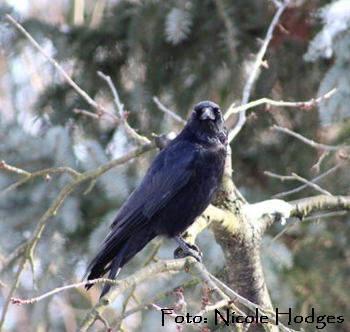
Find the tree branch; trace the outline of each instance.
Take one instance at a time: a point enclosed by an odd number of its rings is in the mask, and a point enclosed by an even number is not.
[[[34,172],[29,172],[7,164],[5,161],[0,161],[0,169],[3,169],[7,171],[22,175],[22,178],[18,181],[12,184],[0,192],[0,197],[8,192],[29,181],[37,177],[44,177],[45,180],[51,180],[48,177],[49,174],[61,174],[65,173],[69,174],[72,178],[76,178],[82,174],[69,167],[65,167],[49,168]]]
[[[107,115],[116,123],[118,122],[118,118],[114,114],[107,111],[103,106],[98,103],[92,98],[81,88],[79,86],[57,62],[48,54],[45,51],[39,44],[26,30],[23,26],[19,23],[10,15],[6,13],[5,18],[19,30],[30,42],[54,67],[58,70],[67,82],[86,102],[97,111],[97,114],[100,115],[104,114]]]
[[[346,164],[343,162],[341,162],[336,165],[318,176],[314,178],[309,181],[310,183],[314,183],[319,181],[330,174],[334,172]],[[280,198],[296,193],[308,187],[308,183],[298,187],[294,189],[284,192],[273,195],[273,197]],[[285,176],[278,175],[267,171],[263,173],[265,173],[270,176],[277,178],[278,178],[283,181],[285,178]]]
[[[25,305],[29,304],[33,304],[45,299],[46,298],[54,295],[61,292],[81,287],[88,285],[104,283],[106,283],[114,285],[119,285],[120,281],[113,280],[105,278],[99,278],[97,279],[96,279],[75,283],[60,287],[54,289],[39,296],[27,299],[23,299],[12,297],[10,299],[13,304]]]
[[[293,174],[289,176],[284,176],[278,175],[268,171],[265,171],[264,174],[270,176],[270,177],[280,179],[281,181],[290,180],[296,180],[305,183],[306,188],[307,187],[311,187],[316,190],[326,195],[332,196],[332,194],[326,190],[322,188],[318,185],[313,182],[315,181],[310,181],[300,176],[295,173],[291,173]]]
[[[317,98],[313,98],[307,101],[287,102],[289,101],[277,101],[267,98],[263,98],[244,104],[245,105],[235,106],[233,103],[226,112],[224,116],[225,120],[226,120],[232,115],[240,112],[247,111],[247,110],[261,105],[265,105],[281,107],[300,108],[307,110],[310,110],[316,107],[321,102],[330,98],[334,95],[337,90],[334,88],[322,96]]]
[[[185,126],[186,122],[182,117],[181,117],[177,114],[168,108],[163,104],[160,101],[155,95],[152,99],[157,106],[158,106],[159,110],[160,110],[165,113],[172,117],[174,119],[178,122]]]
[[[95,320],[97,315],[102,313],[108,306],[114,300],[121,294],[126,290],[134,286],[151,277],[154,278],[155,275],[164,272],[174,271],[178,271],[183,269],[187,269],[194,264],[195,264],[196,260],[192,257],[185,257],[187,258],[162,261],[157,262],[147,266],[142,269],[137,271],[130,276],[124,279],[119,281],[118,287],[114,290],[112,290],[108,296],[103,298],[93,307],[91,311],[87,313],[85,317],[81,323],[78,329],[79,332],[83,332],[88,330],[93,324]]]
[[[317,196],[310,197],[288,202],[292,205],[293,209],[291,210],[290,217],[306,217],[316,212],[327,211],[350,210],[350,196],[333,196],[319,195]]]
[[[286,202],[282,200],[278,199],[264,201],[254,204],[244,206],[244,211],[248,219],[255,222],[259,227],[263,233],[268,226],[283,219],[292,217],[303,218],[308,217],[315,213],[321,212],[344,211],[342,210],[350,211],[350,196],[338,196],[318,195],[297,200]]]
[[[263,60],[270,42],[273,36],[273,33],[278,23],[283,12],[289,3],[289,0],[285,0],[278,4],[278,8],[270,24],[265,37],[258,53],[257,54],[252,70],[244,87],[242,96],[241,105],[247,104],[249,100],[253,85],[259,75],[259,70],[263,62]],[[237,135],[243,127],[246,121],[246,110],[244,109],[239,112],[239,119],[237,123],[234,128],[230,132],[228,141],[231,142]]]
[[[2,314],[0,321],[0,331],[2,328],[7,313],[9,301],[13,296],[13,294],[17,287],[21,275],[25,267],[25,263],[28,261],[34,266],[33,260],[35,250],[38,242],[44,230],[49,219],[56,214],[67,196],[79,185],[83,182],[90,179],[95,179],[112,168],[118,165],[123,164],[149,150],[155,147],[155,143],[150,143],[150,144],[142,146],[117,159],[99,167],[92,171],[88,171],[77,175],[73,181],[64,186],[56,198],[40,219],[31,237],[26,244],[23,259],[19,267],[13,284],[10,290],[7,298],[4,304]]]
[[[271,127],[271,129],[282,132],[289,135],[294,137],[306,144],[314,148],[315,148],[328,151],[335,151],[343,149],[350,149],[350,146],[334,146],[318,143],[303,136],[287,128],[275,125]]]
[[[132,128],[129,124],[127,120],[127,117],[125,113],[124,106],[121,102],[116,88],[110,76],[106,75],[99,71],[97,72],[100,77],[106,81],[112,93],[114,100],[114,102],[117,108],[119,116],[120,121],[123,123],[126,133],[136,141],[142,145],[149,144],[150,140],[144,136],[141,135],[137,133],[135,129]]]

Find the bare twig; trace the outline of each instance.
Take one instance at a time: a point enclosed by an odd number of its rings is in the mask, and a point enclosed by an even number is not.
[[[94,307],[91,311],[87,313],[80,326],[78,330],[79,332],[87,331],[91,327],[95,320],[97,314],[100,314],[108,307],[109,303],[115,299],[126,290],[136,285],[149,278],[154,278],[155,275],[163,272],[176,271],[186,269],[195,264],[196,260],[192,257],[188,257],[181,259],[167,260],[163,260],[149,265],[137,271],[130,276],[124,279],[119,281],[118,287],[114,290],[110,292],[109,296],[101,299]]]
[[[318,143],[303,136],[287,128],[275,125],[271,127],[274,130],[282,132],[294,137],[306,144],[314,148],[315,148],[328,151],[335,151],[343,149],[350,149],[350,146],[334,146]]]
[[[178,122],[184,125],[186,122],[184,119],[168,108],[163,104],[160,101],[155,95],[152,99],[157,106],[158,106],[159,110],[160,110],[165,113],[172,117],[174,119]]]
[[[316,214],[309,217],[304,218],[303,221],[308,221],[312,220],[317,219],[329,218],[337,216],[343,216],[349,213],[347,210],[340,210],[342,211],[337,211],[333,212],[325,213]]]
[[[17,270],[16,274],[13,279],[13,283],[12,284],[7,298],[3,303],[2,307],[2,311],[0,321],[0,331],[2,330],[8,310],[10,302],[12,295],[18,286],[21,276],[24,270],[27,259],[27,257],[23,256]]]
[[[237,106],[233,103],[226,112],[224,116],[225,120],[229,118],[233,114],[235,114],[261,105],[265,105],[281,107],[300,108],[310,110],[316,107],[319,103],[332,97],[337,90],[334,88],[322,96],[317,98],[313,98],[307,101],[292,102],[282,101],[277,101],[267,98],[262,98],[248,103],[243,105]]]
[[[296,180],[294,176],[290,175],[282,175],[276,174],[272,172],[268,171],[264,171],[264,174],[272,178],[275,178],[281,180],[282,182],[286,180]]]
[[[0,321],[0,330],[2,329],[7,312],[9,303],[12,296],[18,285],[21,275],[24,270],[26,261],[29,261],[33,267],[33,259],[35,250],[38,242],[44,230],[49,219],[57,213],[57,211],[61,206],[66,198],[78,185],[87,180],[95,179],[112,168],[118,165],[123,164],[145,152],[155,147],[155,145],[151,143],[151,144],[142,146],[117,159],[99,167],[94,170],[85,172],[76,176],[73,181],[64,186],[56,198],[40,219],[31,237],[28,241],[25,250],[23,258],[19,267],[13,284],[10,290],[7,298],[3,306],[3,309]]]
[[[119,116],[120,121],[122,122],[125,128],[126,133],[142,145],[149,144],[150,140],[144,136],[143,136],[139,134],[131,127],[127,121],[126,112],[125,114],[124,106],[121,102],[116,88],[110,76],[106,75],[98,70],[98,75],[104,80],[105,80],[109,87],[112,93],[114,100],[115,105],[116,105]]]
[[[293,174],[289,176],[283,176],[267,171],[265,171],[264,174],[273,178],[276,178],[282,181],[289,180],[296,180],[305,183],[305,185],[311,187],[320,192],[326,195],[331,196],[332,196],[332,194],[326,190],[314,183],[316,181],[312,180],[310,181],[300,176],[295,173],[291,173]]]
[[[330,196],[332,196],[332,194],[326,190],[322,188],[318,185],[314,183],[313,183],[306,179],[300,176],[295,173],[292,173],[292,176],[296,178],[295,179],[300,181],[320,192],[323,194]]]
[[[314,183],[319,181],[330,174],[334,172],[340,168],[344,165],[344,162],[338,164],[308,182]],[[281,198],[298,192],[308,187],[308,185],[306,184],[285,192],[279,193],[274,195],[274,197],[279,198]],[[275,174],[271,172],[266,171],[265,174],[272,177],[278,178],[283,181],[284,179],[289,180],[283,176]]]
[[[3,160],[1,161],[0,162],[0,169],[4,169],[4,170],[18,174],[24,176],[29,176],[32,174],[26,171],[21,169],[14,166],[9,165]]]
[[[5,188],[0,193],[0,197],[4,195],[10,191],[27,182],[33,179],[39,177],[43,177],[46,181],[49,174],[61,174],[66,173],[70,175],[71,177],[76,178],[81,174],[73,169],[69,167],[61,167],[44,169],[39,171],[33,172],[32,173],[16,167],[9,165],[4,161],[0,161],[0,168],[13,173],[18,174],[23,176],[21,179]]]
[[[39,44],[25,29],[22,25],[15,20],[11,15],[7,14],[6,13],[5,18],[15,26],[31,43],[61,74],[72,88],[91,106],[97,111],[97,114],[105,114],[109,116],[113,121],[118,122],[118,118],[113,114],[107,111],[103,106],[98,103],[85,92],[67,73],[58,63],[58,62],[53,59]]]
[[[318,174],[320,171],[320,167],[326,156],[328,156],[329,152],[330,151],[322,151],[322,154],[321,152],[320,156],[315,164],[311,167],[311,171]]]
[[[4,271],[8,269],[19,257],[21,257],[26,250],[28,243],[24,243],[19,246],[7,256],[5,260],[1,263],[1,270]]]
[[[153,304],[151,303],[155,303],[173,294],[175,289],[180,288],[178,287],[186,288],[197,284],[200,282],[198,278],[189,281],[181,285],[179,285],[170,290],[160,294],[158,294],[151,299],[139,304],[132,308],[126,311],[121,313],[116,319],[111,322],[111,326],[119,327],[123,319],[135,313],[144,309],[149,309],[147,308]]]
[[[46,298],[56,294],[64,291],[81,287],[88,285],[103,283],[108,283],[114,285],[118,285],[119,281],[109,279],[105,278],[97,278],[99,279],[94,279],[92,280],[75,283],[60,287],[54,289],[39,296],[28,299],[23,299],[12,297],[11,298],[11,302],[14,304],[26,305],[27,304],[33,304],[45,299]]]
[[[279,6],[270,24],[265,37],[257,55],[252,70],[244,87],[242,96],[241,105],[247,104],[253,87],[253,85],[259,75],[259,70],[263,62],[263,60],[270,42],[273,36],[273,33],[278,23],[283,12],[289,3],[289,0],[284,0]],[[230,131],[229,136],[229,143],[233,140],[242,129],[246,121],[246,111],[244,108],[239,114],[239,119],[237,123],[234,128]]]
[[[105,116],[105,113],[96,113],[85,110],[79,109],[73,109],[73,113],[78,114],[84,115],[92,118],[99,121],[102,120],[109,122],[110,122],[110,118],[103,117]],[[113,122],[113,124],[116,124],[117,122],[116,118]]]
[[[231,298],[235,298],[239,300],[239,302],[245,306],[246,307],[254,311],[257,309],[259,313],[259,315],[264,315],[268,314],[274,317],[276,316],[274,311],[267,309],[263,308],[260,306],[254,303],[243,297],[220,280],[208,272],[209,275],[211,279],[221,287]],[[293,330],[287,327],[283,324],[279,322],[278,327],[283,331],[287,332],[291,332],[295,330]]]

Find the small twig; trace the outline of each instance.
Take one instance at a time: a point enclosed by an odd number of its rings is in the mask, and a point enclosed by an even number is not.
[[[113,114],[107,111],[103,106],[99,104],[84,91],[67,73],[58,63],[58,62],[53,59],[39,44],[26,30],[23,26],[19,23],[9,14],[5,14],[5,18],[17,28],[31,43],[61,74],[72,88],[91,106],[96,110],[98,114],[103,113],[109,116],[114,122],[119,119]]]
[[[263,308],[260,306],[252,302],[245,298],[229,287],[224,283],[208,272],[209,275],[211,279],[217,283],[224,291],[232,297],[238,299],[240,303],[244,305],[246,307],[252,310],[258,309],[259,314],[264,315],[269,314],[275,317],[275,313],[271,310]],[[290,329],[283,324],[279,322],[279,328],[284,331],[288,332],[295,331],[291,329]]]
[[[252,70],[244,87],[242,96],[241,105],[244,105],[248,103],[249,99],[254,83],[259,75],[259,70],[261,66],[269,44],[273,36],[273,33],[278,23],[283,12],[289,3],[289,0],[284,0],[279,6],[269,26],[265,37],[257,55]],[[230,132],[228,141],[231,142],[237,135],[243,127],[247,119],[246,115],[246,111],[244,108],[239,114],[239,119],[237,123],[234,128]]]
[[[262,105],[266,104],[265,105],[281,107],[301,108],[306,110],[310,110],[316,107],[320,103],[325,100],[330,99],[337,90],[334,88],[325,94],[317,98],[313,98],[307,101],[292,102],[282,101],[277,101],[267,98],[262,98],[248,103],[243,105],[237,106],[233,103],[226,112],[224,117],[226,121],[231,115]]]
[[[316,163],[311,167],[311,171],[314,173],[318,174],[320,171],[320,167],[325,158],[329,153],[329,151],[322,151],[322,152]]]
[[[268,171],[264,171],[264,174],[272,178],[275,178],[281,180],[282,182],[286,180],[296,180],[294,176],[290,175],[282,175],[276,174],[272,172]]]
[[[328,151],[335,151],[343,149],[350,149],[350,146],[334,146],[318,143],[303,136],[287,128],[275,125],[271,127],[271,129],[285,133],[296,138],[306,144],[314,148],[315,148]]]
[[[311,180],[309,182],[313,183],[317,182],[332,173],[344,165],[344,163],[339,163],[325,172]],[[308,186],[309,185],[305,184],[303,185],[298,187],[294,189],[284,192],[273,195],[273,197],[280,198],[296,193],[308,187]],[[288,180],[288,177],[291,177],[289,176],[283,176],[275,174],[271,172],[266,171],[265,174],[272,177],[280,179],[281,181]],[[295,178],[291,179],[294,180],[294,179]]]
[[[329,192],[325,190],[313,182],[315,182],[315,179],[310,181],[300,176],[295,173],[292,173],[292,175],[286,176],[279,175],[268,171],[265,171],[264,174],[270,177],[275,178],[276,178],[282,181],[289,180],[296,180],[305,183],[306,188],[307,186],[311,187],[320,192],[326,195],[331,196],[333,195]]]
[[[136,132],[136,130],[131,127],[128,122],[124,108],[124,104],[121,103],[117,90],[110,76],[107,75],[99,71],[96,73],[104,80],[105,80],[111,91],[113,96],[114,102],[116,106],[119,116],[120,121],[123,123],[126,133],[142,145],[150,144],[150,140],[144,136],[141,135]]]
[[[165,308],[162,307],[154,303],[150,303],[149,305],[154,309],[157,311],[161,311],[165,309]],[[172,311],[171,309],[172,313],[167,314],[167,316],[173,318],[177,318],[175,317],[182,315],[179,313],[175,313],[173,309]]]
[[[105,116],[105,113],[94,113],[86,110],[78,109],[72,109],[73,113],[78,114],[84,115],[90,117],[99,121],[102,120],[103,120],[111,123],[110,118],[103,117]],[[116,119],[114,121],[113,119],[113,124],[117,124],[118,123]]]
[[[31,173],[13,166],[9,165],[3,160],[1,161],[0,162],[0,169],[4,169],[5,170],[11,172],[27,177],[27,176],[31,176]]]
[[[309,221],[315,219],[326,218],[330,218],[336,216],[341,216],[345,215],[349,213],[347,210],[340,210],[342,211],[338,211],[326,213],[322,213],[314,215],[313,215],[309,217],[304,218],[303,221]]]
[[[94,306],[91,311],[87,313],[85,317],[82,321],[78,330],[78,331],[83,332],[87,331],[93,324],[97,314],[101,314],[108,306],[111,302],[126,290],[136,285],[149,278],[154,278],[158,273],[173,271],[177,271],[188,268],[193,265],[197,261],[192,257],[188,257],[181,259],[167,260],[163,260],[149,265],[135,272],[135,273],[128,277],[119,281],[118,287],[114,290],[110,292],[109,296],[101,299],[99,303]]]
[[[292,173],[292,175],[295,179],[300,181],[311,187],[320,192],[323,194],[330,196],[334,196],[331,193],[326,190],[322,188],[318,185],[314,183],[313,183],[306,179],[300,176],[295,173]]]
[[[121,313],[116,319],[111,322],[111,326],[119,327],[123,320],[124,319],[129,316],[139,311],[146,309],[154,303],[155,303],[173,294],[174,290],[180,287],[185,288],[198,284],[200,282],[198,278],[189,281],[181,285],[179,285],[170,290],[160,294],[158,294],[151,299],[139,304],[132,308],[126,311]]]
[[[7,256],[5,260],[2,262],[1,267],[1,271],[5,271],[20,257],[21,257],[26,250],[28,244],[27,242],[23,244],[22,244],[19,246]]]
[[[174,119],[178,122],[184,125],[186,122],[184,119],[168,108],[163,104],[160,101],[155,95],[152,99],[157,106],[158,106],[159,110],[160,110],[165,113],[172,117]]]
[[[100,278],[87,281],[72,284],[56,288],[37,297],[32,298],[28,299],[23,299],[11,297],[10,301],[14,304],[33,304],[53,295],[70,289],[82,287],[83,286],[92,284],[107,283],[114,285],[118,285],[119,281],[109,279],[105,278]]]
[[[10,299],[17,288],[20,278],[24,270],[26,262],[33,260],[35,250],[38,242],[46,226],[49,219],[53,217],[61,206],[68,195],[83,182],[90,179],[95,179],[112,168],[118,165],[123,164],[145,152],[155,147],[155,145],[151,143],[151,144],[142,146],[117,159],[114,160],[91,171],[87,171],[79,175],[66,185],[62,189],[46,211],[41,217],[37,224],[35,229],[30,239],[27,241],[23,258],[20,264],[13,284],[9,292],[8,297],[4,303],[0,321],[0,330],[2,329],[8,309]]]
[[[100,321],[104,326],[105,327],[105,331],[107,332],[111,331],[110,326],[110,325],[107,320],[107,319],[102,316],[101,314],[97,314],[96,316],[96,320]]]
[[[145,267],[150,264],[156,255],[159,249],[163,242],[162,238],[155,243],[154,244],[152,249],[148,257],[144,260],[143,267]],[[128,295],[124,298],[122,306],[122,308],[120,316],[122,316],[127,313],[126,312],[127,304],[128,306],[130,299],[135,296],[134,295],[136,289],[136,285],[134,285],[131,289]],[[122,319],[121,319],[117,321],[119,322],[112,323],[112,326],[115,326],[115,328],[120,329],[121,323],[122,323]]]
[[[23,176],[21,179],[5,188],[0,193],[0,197],[4,195],[10,191],[31,180],[38,177],[44,177],[45,180],[50,180],[49,174],[61,174],[65,173],[69,174],[72,178],[76,178],[82,173],[80,173],[69,167],[61,167],[44,169],[39,171],[33,172],[32,173],[16,167],[9,165],[4,161],[0,161],[0,168],[13,173],[18,174]]]
[[[266,250],[270,249],[270,248],[275,241],[277,240],[285,233],[289,230],[297,226],[300,221],[300,219],[298,218],[296,218],[296,222],[289,224],[288,224],[277,234],[271,239],[270,243],[266,246]]]
[[[105,80],[111,91],[113,96],[115,105],[117,106],[117,110],[119,114],[119,118],[122,119],[126,118],[125,117],[124,110],[124,106],[121,102],[117,91],[115,86],[110,76],[107,75],[100,71],[98,71],[97,74],[104,80]]]

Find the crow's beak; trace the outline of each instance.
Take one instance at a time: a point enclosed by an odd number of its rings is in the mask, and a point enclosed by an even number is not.
[[[203,120],[215,120],[215,115],[212,109],[213,108],[207,107],[205,108],[204,108],[200,116],[200,119]]]

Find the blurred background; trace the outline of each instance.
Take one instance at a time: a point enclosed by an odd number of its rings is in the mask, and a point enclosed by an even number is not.
[[[0,8],[0,160],[29,171],[61,166],[69,166],[79,171],[91,170],[128,152],[136,144],[126,136],[123,128],[106,121],[100,121],[78,114],[73,110],[91,110],[90,106],[68,85],[54,67],[2,16],[6,13],[13,15],[82,88],[111,112],[116,113],[111,93],[105,82],[97,74],[98,70],[112,77],[128,113],[128,122],[144,136],[181,131],[181,124],[159,110],[152,98],[156,95],[162,103],[182,117],[187,118],[194,104],[201,100],[212,99],[225,110],[233,102],[239,104],[243,87],[276,8],[272,0],[195,0],[189,1],[93,0],[1,0]],[[293,0],[283,15],[266,54],[266,62],[255,85],[251,100],[267,97],[277,100],[294,101],[309,100],[337,87],[335,96],[311,111],[294,108],[258,107],[248,112],[248,123],[231,144],[235,183],[250,202],[257,202],[298,186],[298,182],[282,182],[264,175],[265,170],[281,174],[295,172],[308,179],[315,177],[312,168],[320,156],[317,151],[295,139],[270,130],[273,124],[287,127],[312,139],[328,144],[350,144],[350,1]],[[312,306],[318,314],[350,316],[350,249],[349,245],[350,223],[348,215],[272,226],[266,236],[262,250],[266,278],[274,305],[280,308],[292,308],[297,313],[306,316]],[[35,258],[35,290],[29,266],[23,275],[16,296],[27,298],[81,279],[88,262],[97,250],[121,204],[139,181],[157,152],[152,151],[103,175],[89,194],[83,194],[88,184],[82,185],[69,196],[55,217],[51,219],[39,243]],[[53,175],[49,183],[38,178],[0,196],[0,263],[30,236],[38,220],[69,179],[68,175]],[[79,289],[57,295],[31,306],[11,306],[5,325],[5,331],[74,331],[88,309],[96,302],[98,292]],[[124,331],[162,331],[159,312],[145,310],[127,318],[123,323]],[[129,309],[159,289],[170,290],[187,278],[186,274],[173,277],[163,276],[156,283],[141,284],[127,304]],[[219,248],[210,232],[205,230],[197,240],[204,253],[204,262],[210,271],[219,271],[223,266]],[[333,194],[350,195],[348,167],[342,167],[319,183]],[[121,275],[127,275],[137,270],[158,242],[153,242],[128,265]],[[2,272],[1,307],[17,267],[16,262]],[[190,305],[198,305],[202,290],[196,285],[184,290]],[[19,179],[18,175],[0,171],[0,191]],[[330,152],[321,165],[321,173],[339,163],[339,154]],[[121,297],[106,311],[106,317],[113,319],[125,303],[126,295]],[[158,250],[157,257],[171,258],[176,244],[169,241]],[[350,321],[338,325],[328,325],[323,331],[350,331]],[[315,195],[315,191],[308,188],[285,199],[290,200]],[[171,296],[160,304],[171,305],[177,298]],[[176,331],[175,326],[169,319],[167,331]],[[95,323],[96,330],[104,326],[100,323]]]

